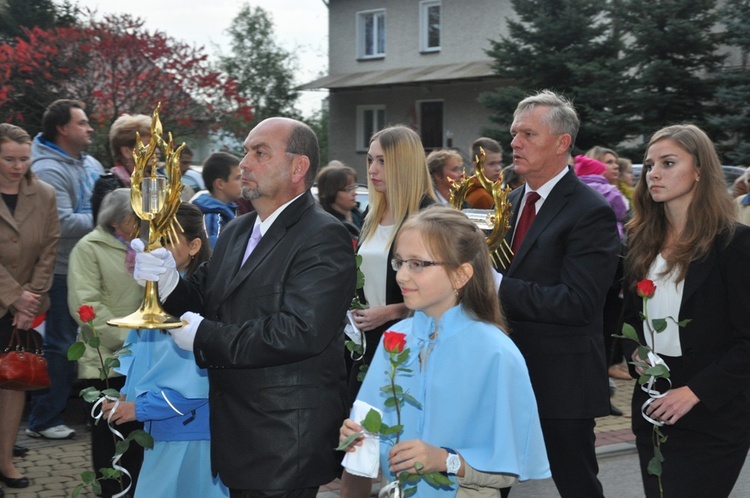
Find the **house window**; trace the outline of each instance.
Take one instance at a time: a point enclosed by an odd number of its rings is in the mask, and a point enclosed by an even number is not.
[[[425,0],[420,3],[420,25],[421,51],[426,52],[430,52],[439,51],[441,47],[441,42],[440,38],[441,32],[441,2],[433,0]]]
[[[362,151],[366,151],[369,147],[369,141],[374,133],[382,129],[385,125],[385,106],[381,105],[370,105],[366,106],[357,106],[357,150]]]
[[[381,58],[385,56],[385,33],[386,15],[385,10],[378,10],[376,11],[366,11],[358,13],[358,24],[359,58]]]
[[[420,136],[423,146],[428,152],[434,149],[443,148],[443,101],[422,101],[418,103],[420,130]]]

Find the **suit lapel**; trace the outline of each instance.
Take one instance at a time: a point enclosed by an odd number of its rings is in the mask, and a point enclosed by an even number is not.
[[[274,249],[286,236],[288,227],[295,223],[304,211],[312,206],[315,202],[311,195],[308,191],[284,210],[274,222],[243,265],[242,261],[257,214],[253,216],[248,216],[247,224],[243,229],[244,236],[237,239],[245,242],[236,244],[227,252],[226,261],[233,262],[235,271],[223,295],[222,300],[227,298],[248,278],[255,272],[273,251]]]
[[[7,223],[14,231],[19,232],[19,225],[23,224],[23,221],[29,217],[34,210],[34,203],[29,199],[36,195],[36,191],[28,186],[26,179],[22,179],[20,187],[14,214],[12,216],[5,203],[0,210],[0,218],[6,221]]]
[[[721,238],[718,238],[713,244],[711,249],[706,257],[699,261],[692,261],[689,266],[683,289],[683,294],[681,304],[681,309],[684,309],[682,305],[698,290],[711,273],[715,267],[717,255],[717,246]]]
[[[512,275],[513,271],[518,267],[528,253],[529,249],[552,221],[556,218],[568,201],[570,196],[575,189],[577,180],[575,173],[570,170],[553,188],[549,195],[536,215],[508,269],[507,275]],[[519,205],[515,212],[509,239],[512,239],[512,235],[519,212],[523,207]],[[519,204],[523,198],[523,190],[518,199]]]

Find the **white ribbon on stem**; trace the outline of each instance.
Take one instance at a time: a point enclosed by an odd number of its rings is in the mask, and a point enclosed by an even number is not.
[[[641,386],[641,389],[649,395],[649,398],[642,404],[641,411],[643,418],[652,424],[658,427],[662,427],[665,423],[662,421],[657,421],[646,414],[646,408],[656,400],[665,396],[672,386],[671,379],[662,377],[650,376],[649,381]],[[669,371],[669,367],[664,360],[653,352],[648,352],[648,359],[652,367],[661,364]],[[658,390],[654,386],[658,378],[661,378],[667,381],[669,385],[663,392]]]
[[[99,423],[99,422],[103,416],[102,406],[105,401],[110,401],[115,403],[107,418],[107,424],[109,429],[113,434],[113,435],[121,440],[125,439],[123,435],[109,423],[113,415],[119,406],[120,399],[109,396],[103,396],[96,401],[91,410],[91,416],[95,419],[95,423]],[[122,491],[112,496],[114,498],[120,498],[126,495],[130,490],[132,483],[132,479],[131,475],[127,469],[118,464],[123,455],[114,455],[112,461],[112,467],[128,477],[128,486]]]

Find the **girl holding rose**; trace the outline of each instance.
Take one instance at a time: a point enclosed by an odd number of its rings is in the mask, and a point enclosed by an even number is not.
[[[643,483],[647,497],[718,498],[729,496],[750,448],[750,398],[748,394],[750,379],[750,229],[735,223],[732,201],[726,189],[719,160],[713,144],[706,134],[694,125],[674,125],[659,130],[650,139],[644,161],[644,170],[636,187],[633,200],[634,216],[627,226],[629,246],[625,261],[626,288],[624,321],[634,327],[641,342],[656,352],[670,369],[671,389],[642,409],[653,421],[665,423],[661,431],[668,439],[660,445],[663,456],[660,494],[658,477],[648,473],[648,464],[654,454],[652,425],[643,416],[634,416],[632,420],[640,460]],[[644,334],[644,322],[639,315],[644,301],[639,295],[648,297],[648,317],[667,317],[667,328],[660,333]],[[633,399],[633,413],[638,414],[650,396],[636,384]],[[626,356],[638,362],[651,363],[638,355],[635,342],[623,341]],[[642,375],[646,369],[631,365],[631,374]],[[690,320],[680,328],[675,322]]]
[[[507,488],[519,480],[546,478],[550,475],[536,404],[525,362],[515,345],[503,331],[506,327],[497,296],[489,254],[483,233],[461,211],[434,205],[404,222],[399,232],[391,262],[407,308],[415,310],[413,316],[394,325],[385,333],[356,399],[382,411],[382,421],[389,426],[404,425],[396,440],[381,436],[379,449],[382,474],[392,482],[401,472],[446,473],[454,485],[435,486],[423,479],[417,483],[417,496],[462,497],[481,496],[482,490]],[[392,404],[384,401],[392,395],[380,388],[391,382],[387,372],[392,362],[391,352],[403,353],[406,348],[410,351],[403,365],[409,371],[398,371],[394,381],[418,403]],[[367,497],[373,482],[345,464],[341,497]],[[340,431],[340,441],[362,431],[361,418],[345,420]],[[361,449],[366,436],[360,436],[346,451],[353,453]]]

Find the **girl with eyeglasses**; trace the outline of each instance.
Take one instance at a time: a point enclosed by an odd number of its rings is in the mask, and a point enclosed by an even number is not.
[[[408,370],[397,373],[396,382],[422,406],[404,402],[399,408],[402,430],[399,443],[391,445],[386,437],[380,437],[379,453],[382,475],[393,482],[401,472],[415,473],[445,472],[453,482],[453,486],[434,487],[423,479],[417,483],[417,496],[470,496],[484,488],[503,489],[520,480],[547,478],[550,474],[535,399],[524,358],[505,332],[506,325],[496,293],[491,262],[483,233],[464,214],[449,208],[435,205],[405,221],[399,232],[391,264],[397,271],[396,278],[407,308],[414,311],[413,316],[392,326],[390,330],[404,334],[409,354],[403,366]],[[381,344],[376,352],[357,399],[382,410],[382,421],[390,427],[398,424],[397,410],[383,402],[389,395],[380,388],[388,384],[389,354]],[[372,480],[352,474],[356,469],[348,467],[343,476],[342,496],[368,496]],[[340,430],[340,441],[362,430],[361,420],[346,419]],[[361,437],[345,451],[356,452],[362,447],[365,437]]]

